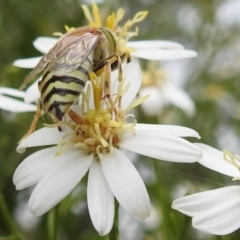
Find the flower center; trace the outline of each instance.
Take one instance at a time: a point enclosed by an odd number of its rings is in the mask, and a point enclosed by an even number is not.
[[[142,86],[146,87],[153,86],[157,86],[161,88],[165,83],[166,81],[166,73],[160,66],[159,68],[159,63],[155,61],[150,61],[147,66],[146,70],[142,72],[143,76],[143,79]]]
[[[135,117],[131,115],[126,115],[126,111],[139,104],[145,99],[136,101],[124,110],[121,107],[121,100],[123,95],[128,90],[129,86],[124,86],[124,80],[121,79],[117,80],[118,86],[115,92],[107,87],[110,86],[110,73],[109,75],[105,72],[98,78],[93,72],[91,76],[91,80],[87,86],[86,91],[82,93],[79,105],[77,105],[77,109],[71,109],[68,113],[68,117],[61,123],[71,128],[71,133],[66,134],[63,140],[58,143],[59,151],[57,155],[61,154],[65,150],[68,145],[72,145],[76,148],[92,153],[101,160],[101,154],[104,150],[111,151],[114,147],[118,147],[118,144],[122,137],[126,132],[130,132],[134,134],[134,127],[136,123]],[[130,124],[125,120],[130,116],[132,117],[132,121]]]

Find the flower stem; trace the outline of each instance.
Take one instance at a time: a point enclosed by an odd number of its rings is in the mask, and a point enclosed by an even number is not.
[[[158,162],[155,160],[153,160],[153,166],[157,180],[156,192],[157,194],[158,201],[160,205],[159,210],[160,210],[160,214],[163,216],[162,229],[162,239],[166,239],[170,240],[174,238],[173,237],[171,233],[171,229],[170,214],[169,215],[170,211],[171,208],[168,199],[168,192],[165,188],[164,182],[161,178],[160,174],[159,173],[159,162]]]
[[[48,239],[51,240],[56,240],[57,238],[58,219],[58,213],[59,207],[58,205],[52,209],[48,214],[47,221],[48,235]]]
[[[8,239],[22,240],[26,240],[26,239],[18,230],[14,222],[8,209],[2,193],[0,191],[0,209],[1,215],[5,222],[5,223],[9,230],[12,236],[4,237],[0,238],[1,239]]]

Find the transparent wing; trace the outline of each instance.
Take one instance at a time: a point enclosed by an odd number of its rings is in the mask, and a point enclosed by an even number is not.
[[[98,41],[100,35],[95,33],[90,32],[90,29],[84,28],[80,28],[73,31],[62,36],[53,48],[49,50],[49,52],[41,58],[37,65],[30,73],[24,81],[20,88],[21,89],[25,88],[28,82],[29,82],[38,74],[44,70],[48,63],[55,60],[58,66],[66,69],[65,72],[70,72],[74,70],[79,67],[82,63],[88,56]]]
[[[58,53],[55,60],[59,67],[65,68],[65,72],[70,72],[74,70],[79,67],[89,55],[98,42],[99,36],[100,35],[95,35],[91,33],[86,33],[84,36],[80,37],[70,45]],[[76,38],[75,36],[73,37],[71,35],[71,38]]]

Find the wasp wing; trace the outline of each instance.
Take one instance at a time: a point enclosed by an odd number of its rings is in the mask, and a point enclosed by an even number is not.
[[[65,68],[65,72],[70,72],[74,70],[79,67],[82,63],[88,56],[97,43],[100,35],[92,33],[88,30],[87,32],[85,28],[80,28],[73,31],[62,36],[53,48],[49,50],[49,52],[41,58],[37,65],[30,73],[24,81],[20,88],[21,89],[25,88],[28,82],[32,80],[38,74],[43,71],[49,62],[54,61],[57,63],[57,67],[61,68]]]
[[[78,40],[73,43],[63,50],[57,57],[56,62],[59,66],[59,67],[64,68],[66,72],[70,72],[76,69],[77,68],[84,62],[98,42],[99,36],[91,33],[87,33],[81,37],[78,37]]]

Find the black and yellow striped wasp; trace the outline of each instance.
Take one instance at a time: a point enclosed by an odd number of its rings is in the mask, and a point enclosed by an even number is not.
[[[43,56],[37,65],[26,78],[20,89],[24,88],[26,84],[42,72],[42,78],[38,85],[40,93],[40,97],[37,110],[31,126],[25,138],[35,130],[38,120],[41,115],[42,110],[51,114],[54,121],[57,122],[61,121],[69,109],[76,101],[83,90],[86,83],[90,78],[90,73],[93,72],[98,76],[102,72],[106,62],[110,62],[112,70],[117,68],[119,60],[125,60],[130,61],[130,57],[129,54],[125,53],[120,56],[116,55],[116,41],[111,31],[106,28],[80,27],[82,28],[77,28],[63,35],[55,45],[47,54]]]

